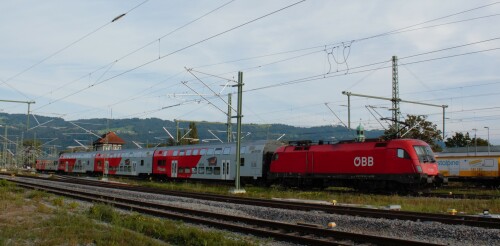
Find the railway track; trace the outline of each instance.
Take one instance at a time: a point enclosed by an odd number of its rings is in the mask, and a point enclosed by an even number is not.
[[[297,224],[292,224],[267,220],[242,217],[210,212],[183,208],[156,203],[142,201],[138,200],[105,195],[84,191],[77,191],[65,188],[58,188],[51,186],[40,184],[35,184],[15,178],[7,178],[21,187],[46,191],[52,193],[81,200],[109,204],[117,208],[136,211],[141,213],[199,224],[207,225],[223,229],[265,237],[269,237],[289,242],[308,245],[414,245],[441,245],[425,242],[353,233],[343,232],[332,230],[311,225]]]
[[[420,196],[427,197],[445,198],[450,199],[476,199],[483,200],[500,199],[500,195],[491,195],[473,194],[467,193],[469,194],[463,193],[425,193]]]
[[[114,183],[63,176],[55,176],[59,179],[50,179],[56,181],[81,184],[102,187],[140,192],[192,198],[204,200],[217,201],[232,203],[266,207],[306,211],[321,211],[332,214],[337,214],[375,218],[379,218],[416,221],[425,222],[437,222],[454,225],[463,225],[487,228],[500,229],[500,219],[495,218],[461,215],[455,215],[399,211],[385,210],[344,206],[339,206],[316,204],[278,200],[260,199],[231,196],[176,191],[130,185],[126,184]],[[29,177],[31,178],[44,179],[37,177]]]

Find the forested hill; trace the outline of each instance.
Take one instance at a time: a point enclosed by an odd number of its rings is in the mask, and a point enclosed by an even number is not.
[[[140,144],[144,147],[148,145],[154,145],[167,142],[168,135],[163,128],[166,128],[175,138],[176,130],[176,122],[155,118],[141,119],[137,118],[127,119],[105,119],[101,118],[66,121],[60,118],[40,116],[30,116],[29,126],[30,130],[26,131],[27,116],[20,114],[12,114],[0,113],[0,134],[3,138],[5,134],[4,126],[7,126],[7,136],[10,141],[30,140],[35,139],[45,146],[57,146],[57,150],[63,150],[70,146],[78,146],[76,140],[83,144],[88,145],[98,138],[85,130],[93,132],[97,135],[101,135],[109,131],[113,131],[128,143],[124,147],[136,148],[132,141]],[[242,124],[242,135],[245,140],[254,140],[277,139],[281,137],[281,141],[300,140],[309,140],[316,141],[320,140],[329,141],[353,139],[356,131],[348,131],[345,127],[339,126],[298,127],[281,124],[262,125],[258,124]],[[224,141],[226,140],[226,124],[222,122],[217,124],[210,122],[195,122],[200,140],[213,141],[217,137]],[[366,138],[376,138],[383,134],[383,130],[365,131]],[[180,122],[181,133],[189,126],[189,122]],[[236,124],[233,122],[233,132],[236,132]]]

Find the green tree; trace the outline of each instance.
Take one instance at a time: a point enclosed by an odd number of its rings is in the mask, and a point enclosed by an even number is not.
[[[195,123],[194,122],[190,122],[189,127],[190,131],[191,130],[188,135],[190,141],[188,142],[191,144],[195,144],[199,142],[199,137],[197,128]]]
[[[471,139],[468,132],[465,134],[464,134],[460,132],[456,132],[451,138],[447,138],[445,142],[446,147],[450,148],[451,147],[466,147],[468,143],[469,141],[470,143]]]
[[[458,132],[455,135],[450,138],[447,138],[445,142],[446,147],[466,147],[467,145],[472,146],[476,145],[479,146],[488,146],[488,141],[484,139],[480,138],[470,138],[470,136],[468,132],[465,134]]]
[[[181,145],[189,145],[196,144],[199,140],[199,138],[197,128],[195,123],[194,122],[190,122],[189,127],[189,129],[184,129],[182,135],[180,129],[178,129],[178,135],[180,139],[178,144]]]
[[[419,139],[428,143],[434,151],[440,151],[443,149],[436,143],[441,140],[442,140],[441,131],[437,129],[437,125],[427,120],[427,116],[415,115],[407,115],[407,117],[401,126],[402,130],[400,132],[402,138],[406,138]],[[393,124],[389,129],[384,132],[384,138],[388,139],[393,138],[397,135],[396,130]]]

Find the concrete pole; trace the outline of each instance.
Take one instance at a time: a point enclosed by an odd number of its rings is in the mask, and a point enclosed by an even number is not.
[[[242,72],[238,72],[238,81],[237,88],[238,86],[237,117],[236,115],[237,121],[237,129],[236,152],[236,170],[235,183],[235,187],[231,192],[235,194],[240,193],[245,193],[246,191],[240,187],[240,176],[241,154],[241,121],[243,116],[242,113],[242,96],[243,78],[243,74]]]
[[[231,103],[232,105],[232,95],[230,92],[228,95],[228,105],[227,122],[227,141],[228,143],[232,142],[232,124],[231,120],[232,110]]]

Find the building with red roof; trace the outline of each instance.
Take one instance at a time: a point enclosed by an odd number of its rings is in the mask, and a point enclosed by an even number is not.
[[[102,150],[120,150],[125,143],[125,141],[121,138],[117,136],[114,132],[111,131],[107,133],[102,135],[101,138],[100,138],[93,142],[93,148],[95,151]]]

